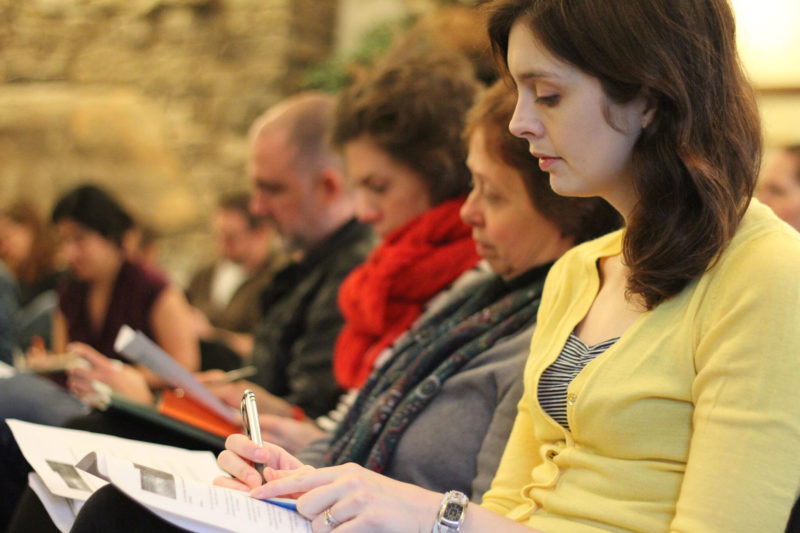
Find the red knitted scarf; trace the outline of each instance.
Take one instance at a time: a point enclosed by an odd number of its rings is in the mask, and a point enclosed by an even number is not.
[[[464,199],[460,198],[445,202],[429,210],[390,233],[361,266],[352,271],[340,286],[338,302],[345,320],[345,325],[336,342],[333,364],[335,377],[341,386],[347,388],[358,388],[366,381],[380,352],[387,347],[414,322],[430,299],[456,279],[462,273],[476,264],[479,258],[471,237],[471,230],[460,220],[459,211]]]

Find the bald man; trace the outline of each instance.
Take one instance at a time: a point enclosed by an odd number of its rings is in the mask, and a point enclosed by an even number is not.
[[[372,245],[371,230],[355,222],[353,200],[347,188],[339,156],[328,147],[326,139],[335,104],[333,97],[316,93],[307,93],[282,102],[257,119],[251,129],[248,172],[252,185],[251,211],[256,215],[272,217],[283,239],[303,258],[276,274],[272,284],[262,295],[263,316],[256,334],[252,360],[260,372],[251,380],[285,402],[260,402],[260,407],[275,414],[298,416],[302,412],[314,418],[335,407],[340,391],[332,376],[332,354],[335,341],[343,322],[337,303],[338,286],[350,271],[364,260]]]

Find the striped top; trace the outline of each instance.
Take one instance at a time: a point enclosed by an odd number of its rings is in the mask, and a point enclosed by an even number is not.
[[[570,429],[567,417],[567,390],[569,385],[587,364],[614,344],[619,339],[617,337],[604,341],[593,346],[588,346],[572,332],[558,357],[541,375],[538,386],[538,401],[544,412],[566,429]]]

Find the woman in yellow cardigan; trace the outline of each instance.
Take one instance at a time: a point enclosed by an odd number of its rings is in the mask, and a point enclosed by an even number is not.
[[[499,471],[481,507],[467,504],[461,494],[437,494],[383,478],[351,465],[311,471],[277,448],[258,449],[243,438],[232,438],[219,463],[243,481],[254,472],[240,456],[271,464],[267,483],[251,491],[257,498],[299,493],[298,510],[311,519],[314,532],[392,531],[593,533],[602,531],[747,532],[783,531],[800,486],[800,327],[796,326],[800,310],[800,236],[752,198],[760,155],[760,129],[754,98],[737,60],[733,14],[727,0],[628,0],[617,2],[558,0],[504,0],[495,4],[489,34],[517,89],[518,103],[509,129],[526,140],[555,191],[568,196],[602,196],[624,216],[627,228],[573,249],[554,265],[546,284],[525,376],[525,392]]]

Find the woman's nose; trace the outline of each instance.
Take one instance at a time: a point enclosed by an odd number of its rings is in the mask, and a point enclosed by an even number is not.
[[[356,195],[356,215],[358,220],[362,223],[369,224],[373,224],[379,221],[381,217],[380,210],[374,205],[361,195]]]
[[[473,189],[468,196],[460,210],[460,214],[462,221],[468,225],[473,227],[481,225],[483,220],[482,214],[480,211],[479,204],[476,191]]]
[[[534,102],[528,97],[520,95],[517,100],[515,108],[509,124],[509,130],[514,136],[527,139],[534,138],[538,138],[544,135],[544,129],[537,112],[536,113]]]

